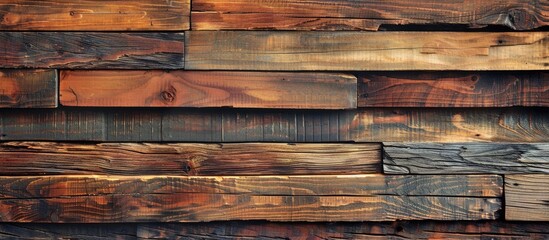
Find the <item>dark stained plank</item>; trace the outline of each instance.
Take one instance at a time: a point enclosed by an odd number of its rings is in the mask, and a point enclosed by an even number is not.
[[[18,109],[0,110],[0,141],[36,140],[59,141],[155,142],[159,141],[182,142],[337,142],[346,141],[369,142],[527,142],[539,143],[547,142],[549,138],[549,108],[466,108],[427,109],[405,108],[374,108],[340,111],[321,111],[222,109],[146,109],[134,108],[116,109],[59,108],[28,111]]]
[[[175,143],[156,144],[152,143],[86,143],[24,142],[6,142],[0,144],[0,175],[86,174],[129,175],[215,175],[262,175],[351,174],[376,173],[381,172],[381,147],[378,143],[346,144],[333,143],[326,144],[247,143],[223,144]]]
[[[353,71],[368,70],[549,70],[549,40],[549,33],[545,32],[394,32],[326,32],[304,31],[293,32],[289,31],[192,31],[187,33],[185,60],[186,69],[207,70],[283,70],[293,71],[314,70],[348,70]]]
[[[501,174],[522,173],[542,173],[549,174],[549,144],[540,143],[524,144],[497,143],[410,143],[386,142],[383,145],[383,166],[385,174],[464,174],[487,173]]]
[[[57,31],[127,31],[150,30],[189,30],[190,0],[157,1],[153,0],[130,1],[126,0],[115,0],[99,2],[92,0],[44,0],[40,1],[26,0],[0,0],[0,30],[34,30]]]
[[[5,239],[19,240],[38,239],[68,239],[91,240],[103,240],[107,239],[128,240],[137,240],[137,224],[132,224],[124,223],[116,224],[112,223],[106,224],[46,224],[22,223],[0,223],[0,238]],[[157,225],[151,225],[152,227]]]
[[[414,1],[391,0],[387,1],[315,0],[283,0],[279,1],[257,0],[192,0],[192,29],[197,30],[245,30],[256,29],[303,30],[377,30],[381,24],[395,25],[418,24],[453,24],[468,25],[473,28],[477,28],[487,25],[505,26],[517,30],[527,30],[549,25],[549,3],[541,1],[506,0],[497,2],[489,1],[475,1],[471,2],[457,1],[430,1],[426,0]]]
[[[148,175],[136,176],[122,176],[110,175],[106,176],[90,175],[46,176],[0,177],[0,199],[55,198],[66,198],[91,195],[98,196],[108,196],[150,194],[178,194],[182,193],[197,194],[223,194],[265,196],[377,196],[381,195],[402,196],[420,196],[501,197],[503,189],[503,179],[497,175],[443,175],[437,176],[415,175],[396,175],[388,176],[377,174],[367,175],[308,175],[286,176],[198,176],[188,177]]]
[[[227,107],[244,108],[341,109],[356,108],[357,92],[356,76],[346,74],[320,73],[240,72],[194,71],[126,71],[92,70],[90,71],[62,71],[60,75],[60,103],[66,106],[157,107]]]
[[[111,33],[97,32],[92,33],[72,32],[0,32],[0,52],[2,56],[0,60],[0,68],[68,68],[91,69],[103,68],[126,69],[149,69],[153,68],[172,69],[183,68],[184,33]]]
[[[58,85],[56,70],[26,70],[0,69],[0,108],[53,108],[57,107]]]
[[[522,106],[549,106],[549,73],[545,72],[376,72],[360,74],[359,78],[358,107],[499,107]]]
[[[545,174],[528,174],[524,175],[505,175],[505,219],[508,220],[533,221],[549,221],[549,175]]]

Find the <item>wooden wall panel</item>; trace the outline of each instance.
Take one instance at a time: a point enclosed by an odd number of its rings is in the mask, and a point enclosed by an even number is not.
[[[70,68],[93,69],[101,68],[128,69],[149,69],[153,68],[170,69],[183,68],[184,33],[110,33],[96,32],[92,33],[58,32],[0,32],[0,52],[4,53],[0,63],[0,68]]]
[[[313,32],[233,31],[192,31],[187,33],[185,61],[187,69],[214,70],[287,70],[291,71],[316,70],[347,70],[352,71],[371,70],[549,70],[549,44],[547,32],[433,32]]]
[[[132,1],[124,0],[99,1],[87,0],[44,0],[40,1],[24,0],[0,0],[0,30],[35,30],[58,31],[126,31],[149,30],[189,30],[190,0],[159,1],[151,0]]]
[[[241,72],[191,71],[173,71],[169,72],[161,71],[97,71],[62,71],[60,82],[60,102],[66,106],[101,106],[124,107],[224,107],[247,108],[293,108],[316,109],[339,109],[356,108],[357,90],[356,77],[348,74],[316,73]]]
[[[544,72],[375,72],[359,74],[358,107],[499,107],[522,106],[549,106],[549,72]]]
[[[455,1],[431,1],[423,0],[411,2],[398,0],[380,1],[360,1],[342,0],[338,1],[322,0],[305,1],[285,0],[280,1],[256,0],[193,0],[192,5],[192,29],[199,30],[274,29],[279,30],[376,30],[383,24],[401,25],[410,24],[463,24],[475,28],[491,25],[504,26],[518,30],[527,30],[549,25],[549,3],[541,1],[506,0],[497,2],[489,1],[475,1],[471,2]]]
[[[126,175],[211,175],[219,176],[238,175],[273,175],[280,174],[285,175],[308,174],[350,174],[377,173],[381,172],[381,145],[376,143],[354,144],[337,143],[327,144],[248,143],[227,144],[171,143],[156,144],[152,143],[104,143],[92,144],[37,142],[6,142],[0,144],[0,175],[87,174]]]
[[[549,180],[549,175],[545,174],[528,174],[526,175],[505,175],[505,219],[508,220],[533,221],[549,221],[549,190],[548,186]]]
[[[455,144],[433,143],[401,143],[395,142],[389,143],[385,142],[383,145],[383,163],[384,173],[389,174],[446,174],[450,173],[457,174],[493,173],[498,174],[525,173],[544,173],[549,174],[549,144],[540,143],[528,144],[492,143],[463,143]]]
[[[0,108],[57,108],[58,90],[57,72],[54,70],[26,70],[0,69]]]

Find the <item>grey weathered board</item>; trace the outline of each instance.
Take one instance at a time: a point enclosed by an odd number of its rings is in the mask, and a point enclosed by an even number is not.
[[[524,175],[505,175],[505,219],[508,220],[531,221],[549,221],[549,174],[526,174]]]

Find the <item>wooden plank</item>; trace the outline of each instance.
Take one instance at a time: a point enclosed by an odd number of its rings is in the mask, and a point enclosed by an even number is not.
[[[547,32],[433,32],[318,32],[310,31],[306,32],[240,31],[192,31],[187,33],[185,65],[187,69],[214,70],[285,70],[292,71],[315,70],[348,70],[352,71],[367,70],[549,70],[549,44],[546,40],[549,36]]]
[[[158,107],[223,107],[248,108],[293,108],[316,109],[339,109],[356,108],[357,90],[356,77],[348,74],[316,73],[241,72],[193,71],[123,71],[94,70],[90,71],[62,71],[60,79],[60,103],[66,106]]]
[[[4,53],[0,64],[0,68],[67,68],[92,69],[103,68],[126,69],[149,69],[153,68],[174,69],[183,68],[184,33],[108,33],[96,32],[92,33],[58,32],[0,32],[0,52]]]
[[[68,223],[60,224],[45,224],[23,223],[0,223],[0,237],[4,239],[20,240],[37,239],[69,239],[90,240],[102,240],[106,239],[129,240],[137,240],[137,224],[122,223],[118,224],[111,223],[107,224],[72,224]]]
[[[383,166],[385,174],[465,174],[488,173],[500,174],[529,173],[549,173],[549,144],[538,143],[528,144],[492,143],[460,143],[456,144],[438,143],[411,143],[385,142],[383,145]]]
[[[549,175],[537,174],[529,174],[525,175],[505,175],[505,218],[508,220],[533,221],[549,221]]]
[[[266,29],[289,30],[377,30],[382,25],[431,24],[453,24],[468,25],[473,28],[478,28],[486,25],[499,26],[504,26],[517,30],[527,30],[549,25],[549,3],[541,1],[506,0],[497,2],[485,1],[464,2],[460,1],[429,1],[425,0],[410,2],[398,0],[380,1],[359,1],[343,0],[339,1],[321,0],[306,1],[302,0],[284,0],[280,1],[256,0],[193,0],[192,5],[192,30],[235,30]]]
[[[190,0],[163,1],[145,0],[139,1],[117,0],[98,3],[92,0],[47,0],[43,1],[21,0],[0,0],[0,29],[5,30],[35,30],[58,31],[127,31],[150,30],[189,30]]]
[[[138,175],[206,175],[213,176],[226,175],[272,175],[281,174],[286,175],[309,174],[352,174],[375,173],[381,172],[381,145],[376,143],[354,144],[306,144],[260,143],[215,144],[181,143],[166,143],[162,144],[146,143],[141,144],[133,143],[89,143],[85,144],[71,143],[37,142],[6,142],[0,144],[0,175],[81,174]]]
[[[549,106],[549,73],[545,72],[376,72],[359,74],[358,107],[499,107],[522,106]]]
[[[7,141],[34,140],[61,141],[153,142],[160,141],[187,142],[340,142],[348,141],[369,142],[507,142],[541,143],[549,140],[549,108],[505,108],[501,109],[457,108],[434,109],[430,108],[375,108],[341,111],[323,111],[321,115],[318,111],[220,109],[144,109],[134,108],[116,109],[60,108],[34,110],[30,112],[18,109],[0,110],[0,140]],[[315,121],[320,125],[314,126]]]
[[[26,70],[0,69],[0,108],[53,108],[57,107],[57,101],[58,89],[57,74],[55,70]]]

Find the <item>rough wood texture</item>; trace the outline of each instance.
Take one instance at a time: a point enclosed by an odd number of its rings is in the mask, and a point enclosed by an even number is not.
[[[469,142],[473,141],[512,142],[546,142],[549,138],[549,108],[463,109],[415,109],[411,108],[395,109],[367,109],[340,111],[306,111],[207,109],[196,110],[188,109],[60,109],[53,109],[26,111],[18,109],[0,110],[1,126],[0,140],[41,140],[56,141],[67,140],[144,142],[168,141],[217,142],[336,142],[347,141],[370,142]]]
[[[549,221],[549,175],[545,174],[530,174],[526,175],[505,175],[505,216],[506,220],[535,221]]]
[[[377,30],[381,24],[397,25],[412,24],[465,24],[475,28],[490,25],[506,26],[516,30],[526,30],[549,25],[549,3],[544,1],[506,0],[497,2],[489,1],[434,1],[422,0],[413,2],[397,0],[382,1],[320,0],[284,0],[280,1],[256,0],[192,0],[192,29],[198,30],[276,29],[281,30]]]
[[[386,221],[404,219],[470,220],[497,218],[501,207],[500,199],[502,188],[502,178],[497,176],[403,176],[360,175],[304,176],[208,177],[165,177],[143,176],[130,177],[116,176],[3,177],[0,181],[2,188],[0,199],[0,220],[6,222],[143,222],[160,222],[173,221],[190,222],[236,220],[308,221]]]
[[[549,32],[496,32],[492,33],[480,32],[327,32],[221,31],[192,31],[187,33],[185,62],[187,69],[216,70],[346,70],[354,71],[365,70],[544,70],[549,69]]]
[[[498,107],[521,106],[549,106],[549,73],[545,72],[376,72],[359,74],[358,107]]]
[[[296,144],[274,143],[195,144],[173,143],[155,144],[119,143],[79,144],[44,142],[8,142],[0,144],[0,175],[75,174],[144,175],[259,175],[334,174],[356,174],[381,172],[381,154],[380,144],[375,143],[357,144]]]
[[[542,173],[549,174],[549,144],[520,144],[498,143],[465,143],[455,144],[433,143],[389,143],[385,142],[383,145],[383,163],[384,173],[389,174],[440,174],[457,173],[464,174],[487,173],[503,174],[518,173]]]
[[[149,30],[189,30],[190,0],[173,0],[167,1],[145,0],[136,1],[120,0],[103,1],[85,0],[44,0],[40,1],[26,0],[0,0],[0,30],[36,30],[59,31],[126,31]]]
[[[174,69],[183,68],[184,33],[100,33],[50,32],[0,32],[0,68],[80,68],[85,69],[104,68],[127,69],[149,69],[153,68]]]
[[[18,70],[0,69],[0,108],[53,108],[57,107],[57,97],[58,93],[57,88],[57,74],[55,70]]]
[[[255,108],[293,108],[316,109],[339,109],[356,108],[357,91],[356,76],[345,74],[317,73],[238,72],[188,71],[62,71],[60,79],[60,102],[66,106],[103,106],[126,107],[216,107]]]

